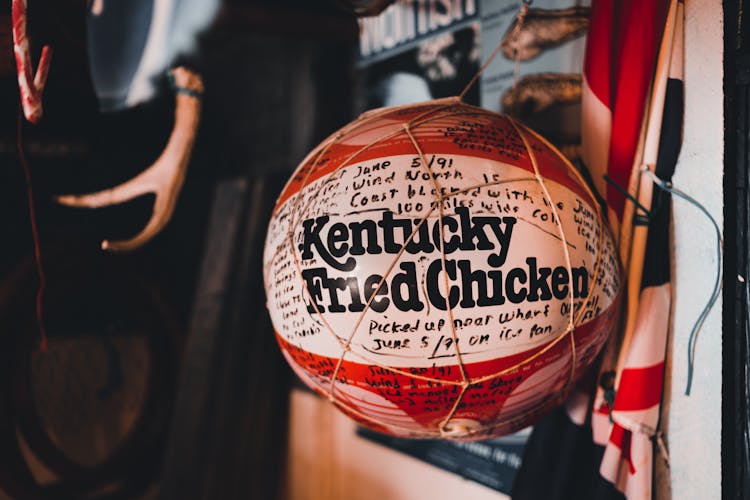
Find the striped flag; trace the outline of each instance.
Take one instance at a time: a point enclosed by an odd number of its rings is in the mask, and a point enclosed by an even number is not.
[[[651,498],[654,441],[660,439],[658,429],[670,308],[670,257],[669,250],[670,194],[653,188],[653,181],[640,170],[646,167],[664,181],[671,181],[680,149],[683,111],[683,3],[671,2],[656,66],[640,161],[631,175],[639,189],[629,192],[638,200],[640,207],[632,203],[634,215],[628,238],[621,238],[621,254],[629,251],[627,268],[629,287],[637,289],[638,301],[628,306],[625,330],[617,366],[616,394],[612,411],[613,425],[601,465],[601,474],[630,498]]]
[[[570,398],[567,407],[535,426],[514,490],[513,499],[620,498],[651,499],[655,442],[659,441],[658,429],[670,306],[670,259],[669,248],[670,194],[654,189],[652,181],[641,169],[647,168],[665,181],[672,179],[681,142],[683,99],[682,71],[683,5],[681,0],[635,0],[628,2],[593,0],[584,67],[583,88],[583,159],[600,194],[607,204],[610,223],[618,240],[622,261],[628,280],[627,303],[621,335],[613,335],[602,358],[598,378],[582,385]],[[540,470],[553,480],[538,481]]]

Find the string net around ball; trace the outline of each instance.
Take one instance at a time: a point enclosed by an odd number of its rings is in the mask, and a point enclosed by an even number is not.
[[[435,188],[433,202],[384,271],[381,279],[352,328],[347,332],[335,331],[313,298],[302,275],[302,264],[294,240],[294,235],[308,207],[314,202],[326,185],[322,182],[307,200],[300,194],[294,198],[285,242],[277,247],[269,264],[265,266],[265,273],[269,273],[276,259],[285,252],[292,252],[296,276],[303,284],[304,292],[324,330],[335,339],[341,349],[326,392],[320,391],[333,403],[352,415],[378,427],[417,437],[471,438],[527,418],[527,413],[479,427],[466,427],[460,418],[453,420],[466,392],[474,385],[511,373],[543,355],[558,344],[567,340],[569,345],[568,375],[563,389],[557,398],[551,398],[543,405],[545,409],[557,405],[572,389],[577,369],[575,331],[600,280],[604,231],[602,214],[599,205],[595,203],[598,239],[593,276],[593,286],[580,307],[574,307],[572,266],[568,243],[556,206],[540,172],[535,153],[530,146],[528,135],[547,145],[559,158],[561,163],[578,182],[591,199],[596,199],[577,169],[542,137],[507,116],[502,116],[519,136],[533,167],[533,175],[498,180],[474,185],[447,194],[426,158],[430,151],[424,151],[415,133],[423,126],[433,121],[453,116],[500,116],[495,113],[464,103],[459,96],[430,102],[432,107],[403,123],[401,128],[378,137],[341,160],[330,175],[332,176],[374,145],[403,134],[411,142],[424,170]],[[473,378],[467,375],[455,325],[452,306],[446,308],[454,352],[460,373],[460,380],[453,381],[405,371],[401,368],[387,365],[351,349],[353,339],[379,291],[422,224],[436,213],[440,230],[440,256],[445,289],[449,289],[450,279],[446,270],[446,255],[443,231],[444,203],[452,197],[477,189],[482,189],[519,181],[534,181],[538,184],[552,212],[562,249],[569,282],[567,325],[563,331],[541,349],[518,362],[489,374]],[[440,385],[455,386],[459,391],[455,401],[436,431],[419,432],[390,422],[385,422],[358,409],[337,391],[338,376],[343,362],[347,356],[406,377]],[[302,165],[312,165],[303,175],[298,194],[307,186],[310,178],[329,149],[348,134],[369,123],[397,110],[410,107],[409,105],[375,110],[367,112],[326,140],[303,161]]]

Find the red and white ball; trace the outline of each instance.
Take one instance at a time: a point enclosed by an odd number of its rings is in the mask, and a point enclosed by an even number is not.
[[[398,436],[479,439],[510,433],[528,425],[560,403],[593,360],[617,323],[620,292],[620,270],[615,249],[593,194],[567,160],[539,135],[508,118],[452,99],[368,112],[326,140],[303,161],[280,195],[268,229],[264,258],[267,301],[279,344],[291,367],[310,387],[332,400],[341,410],[368,427]]]

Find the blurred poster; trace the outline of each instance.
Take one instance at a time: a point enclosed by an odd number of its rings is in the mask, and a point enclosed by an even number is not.
[[[474,0],[398,0],[378,16],[360,19],[360,39],[357,63],[364,85],[364,109],[412,103],[459,94],[479,69],[480,57],[480,31],[478,2]],[[477,83],[467,95],[466,102],[479,105],[479,87]]]
[[[518,0],[398,0],[377,17],[360,18],[360,39],[357,63],[363,87],[362,110],[417,102],[459,94],[499,44],[502,49],[464,98],[466,102],[514,116],[542,134],[573,160],[578,158],[580,147],[580,114],[581,74],[590,0],[537,0],[530,5],[522,23],[518,24],[522,2]]]

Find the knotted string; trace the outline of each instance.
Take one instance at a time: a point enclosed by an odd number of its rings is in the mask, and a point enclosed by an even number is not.
[[[615,415],[611,413],[610,416],[610,420],[627,431],[634,433],[642,434],[647,436],[656,443],[658,449],[664,460],[667,467],[670,467],[671,461],[667,446],[665,441],[663,432],[657,428],[653,428],[645,424],[627,418],[621,415]]]

